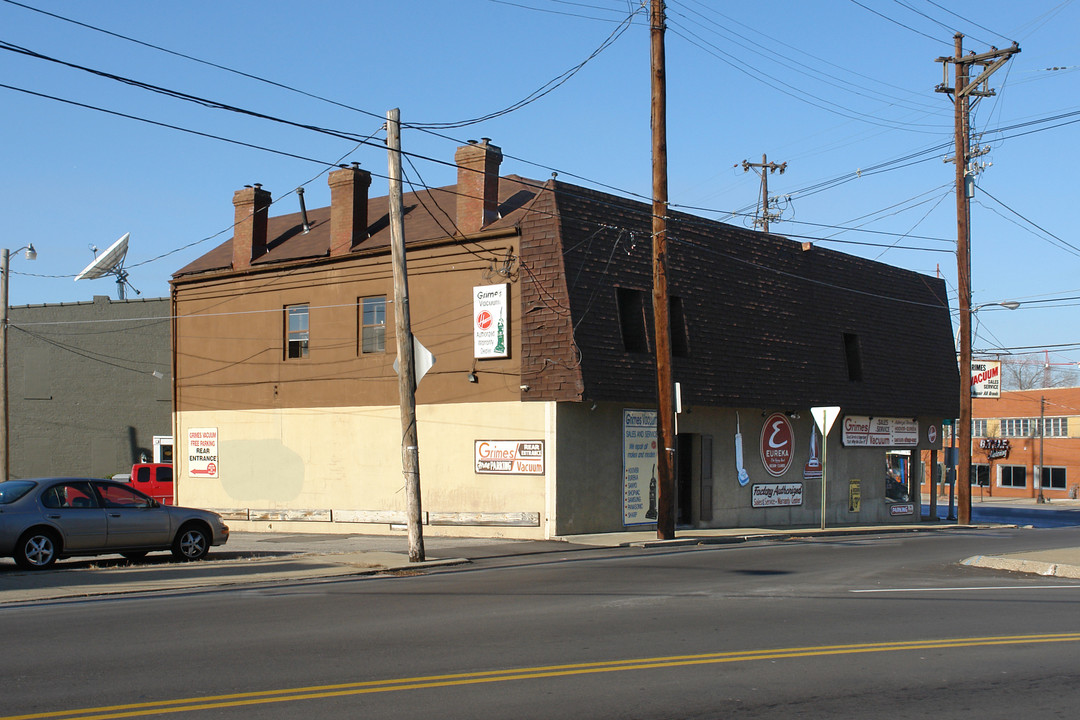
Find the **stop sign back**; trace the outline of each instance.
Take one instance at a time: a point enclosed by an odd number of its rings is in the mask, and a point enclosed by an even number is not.
[[[762,463],[769,474],[776,477],[782,476],[791,466],[794,455],[794,435],[793,428],[787,416],[781,413],[774,413],[766,419],[761,432],[760,443],[760,452]]]

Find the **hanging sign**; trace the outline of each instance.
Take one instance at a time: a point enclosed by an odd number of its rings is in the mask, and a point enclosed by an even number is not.
[[[508,284],[473,287],[473,319],[474,341],[474,358],[506,358],[509,354],[506,328],[508,319]]]
[[[792,426],[787,416],[781,413],[775,413],[766,419],[762,429],[759,443],[761,460],[767,472],[774,477],[782,476],[791,465],[794,455],[794,434]]]
[[[1001,363],[997,361],[973,360],[971,364],[971,398],[1000,398],[1001,382],[1000,369]]]

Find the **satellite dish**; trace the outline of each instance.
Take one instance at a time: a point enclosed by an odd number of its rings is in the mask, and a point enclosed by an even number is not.
[[[111,275],[115,275],[118,288],[118,299],[125,300],[125,285],[130,285],[127,280],[128,274],[123,265],[129,245],[130,233],[126,233],[100,255],[96,256],[94,260],[75,277],[75,281],[83,279],[97,279]],[[136,294],[140,294],[138,290],[132,287]]]

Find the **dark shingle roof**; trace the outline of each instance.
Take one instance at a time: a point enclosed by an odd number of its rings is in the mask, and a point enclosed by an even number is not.
[[[693,216],[673,214],[668,223],[669,295],[681,299],[688,355],[673,360],[674,379],[680,383],[684,403],[710,406],[761,407],[801,410],[818,405],[839,405],[848,413],[955,416],[959,408],[959,384],[945,284],[939,279],[818,247],[803,251],[802,243]],[[650,402],[655,396],[655,366],[650,353],[627,353],[622,342],[615,288],[620,287],[645,292],[651,349],[651,206],[559,182],[556,189],[569,298],[581,361],[585,398]],[[845,336],[857,349],[857,369],[850,369]]]
[[[674,377],[681,385],[684,404],[804,410],[815,405],[839,405],[846,413],[957,416],[960,386],[945,285],[938,279],[819,247],[803,250],[802,243],[689,215],[674,214],[669,220],[669,294],[682,302],[687,354],[673,359]],[[517,228],[521,231],[522,383],[531,385],[530,400],[606,400],[648,403],[656,401],[654,361],[650,353],[625,351],[615,288],[643,292],[651,347],[651,205],[551,180],[546,183],[510,176],[500,179],[500,219],[484,229]],[[309,210],[310,233],[302,234],[299,213],[269,218],[269,252],[252,263],[253,270],[281,262],[328,257],[330,208]],[[453,186],[405,195],[405,235],[409,244],[440,240],[453,231],[456,197]],[[370,236],[355,251],[389,248],[387,197],[369,200]],[[174,278],[231,268],[231,239],[175,273]]]

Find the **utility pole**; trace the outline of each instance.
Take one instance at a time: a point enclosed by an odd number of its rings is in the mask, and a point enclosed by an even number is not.
[[[416,388],[413,338],[411,328],[404,236],[400,125],[400,110],[395,108],[387,112],[388,172],[389,180],[389,206],[394,294],[394,306],[400,411],[402,435],[402,467],[405,480],[407,504],[407,520],[410,562],[423,562],[425,558],[422,530],[422,516],[415,403]]]
[[[9,249],[0,249],[0,313],[0,365],[0,410],[0,455],[0,474],[0,482],[8,480],[10,467],[9,450],[8,370],[7,363],[8,297],[9,263]]]
[[[769,233],[769,221],[772,216],[779,220],[779,213],[771,216],[769,206],[768,185],[767,178],[769,173],[779,171],[780,175],[785,172],[787,163],[776,164],[775,162],[768,162],[766,154],[762,154],[762,163],[751,163],[747,160],[742,161],[742,166],[745,172],[753,168],[756,172],[760,168],[762,210],[761,219],[755,218],[754,225],[762,225],[763,232]]]
[[[657,482],[657,535],[658,539],[673,539],[675,534],[675,501],[674,464],[675,446],[674,417],[674,390],[671,365],[670,319],[667,280],[667,221],[668,201],[666,127],[666,74],[664,41],[665,21],[663,0],[651,0],[650,15],[652,167],[653,193],[652,213],[653,257],[653,298],[658,410],[657,415]]]
[[[1037,498],[1037,502],[1041,504],[1046,502],[1046,498],[1043,490],[1045,483],[1044,449],[1045,437],[1045,396],[1042,396],[1040,400],[1040,467],[1038,475],[1039,489]]]
[[[963,55],[963,35],[958,33],[954,36],[956,56],[936,58],[943,64],[943,81],[935,90],[950,95],[954,105],[955,181],[957,224],[957,247],[960,349],[959,365],[961,377],[959,427],[955,428],[959,446],[959,459],[956,479],[958,524],[970,524],[971,514],[970,472],[971,468],[971,417],[972,409],[971,386],[971,317],[970,200],[974,186],[974,170],[969,161],[979,153],[972,153],[970,146],[970,107],[980,98],[996,94],[986,84],[989,77],[1020,49],[1014,41],[1012,48],[1004,50],[993,48],[988,53]],[[954,64],[954,86],[948,87],[948,63]],[[976,77],[970,78],[972,68],[982,69]]]
[[[8,480],[10,473],[10,422],[9,409],[7,336],[9,321],[9,295],[10,251],[5,248],[0,250],[0,474],[0,482]],[[29,260],[36,259],[37,254],[31,242],[28,246],[18,249],[15,253],[25,250],[25,257]]]

